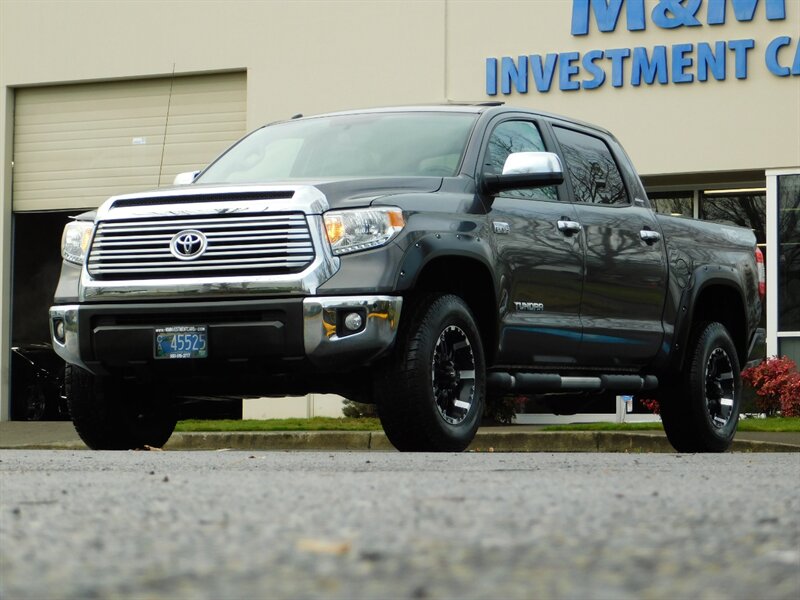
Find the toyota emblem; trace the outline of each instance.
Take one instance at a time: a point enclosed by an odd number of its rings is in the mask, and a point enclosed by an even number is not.
[[[201,231],[195,230],[183,230],[174,235],[170,243],[170,250],[173,256],[181,260],[194,260],[203,254],[207,247],[207,238]]]

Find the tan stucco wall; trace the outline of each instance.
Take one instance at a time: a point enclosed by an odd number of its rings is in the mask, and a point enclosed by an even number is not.
[[[626,32],[623,16],[615,33],[598,33],[593,22],[590,35],[581,38],[570,35],[571,0],[489,1],[444,0],[415,1],[264,1],[208,0],[203,2],[161,1],[56,1],[0,0],[0,189],[3,194],[0,217],[0,383],[7,380],[11,142],[11,102],[8,87],[165,75],[247,69],[248,128],[295,114],[380,105],[496,99],[577,117],[608,127],[618,136],[643,174],[747,170],[798,166],[800,162],[800,77],[778,78],[765,69],[763,55],[767,43],[778,35],[793,36],[792,46],[782,51],[782,62],[790,64],[800,35],[800,0],[785,0],[787,20],[766,22],[762,0],[751,23],[737,23],[729,6],[727,25],[662,30],[649,23],[646,32]],[[607,82],[601,89],[562,93],[556,86],[550,93],[488,97],[485,92],[485,58],[599,49],[737,39],[755,38],[747,80],[737,81],[729,64],[727,81],[614,88]],[[5,406],[5,385],[0,385],[0,419]],[[648,15],[657,0],[647,0]],[[705,23],[705,6],[697,15]]]

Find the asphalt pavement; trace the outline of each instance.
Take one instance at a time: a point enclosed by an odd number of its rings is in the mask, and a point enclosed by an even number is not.
[[[1,450],[0,461],[0,598],[19,600],[129,599],[172,600],[328,599],[333,600],[461,599],[622,600],[797,600],[800,596],[800,454],[459,453],[198,451],[194,452],[113,452]]]
[[[479,430],[470,450],[475,451],[512,452],[674,452],[662,431],[544,431],[542,426],[531,425],[486,426]],[[383,431],[287,431],[283,432],[228,432],[174,433],[163,449],[168,450],[299,450],[393,451]],[[0,448],[86,450],[70,422],[35,422],[9,421],[0,423]],[[733,452],[800,452],[800,432],[738,432],[732,447]]]

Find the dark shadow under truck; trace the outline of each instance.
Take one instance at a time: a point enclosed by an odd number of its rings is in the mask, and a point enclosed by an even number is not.
[[[102,449],[163,445],[174,429],[178,399],[188,396],[258,396],[334,392],[360,402],[374,402],[389,440],[403,451],[461,451],[470,445],[490,396],[508,394],[545,394],[555,405],[562,399],[620,393],[660,398],[665,431],[679,451],[725,451],[735,434],[741,397],[740,372],[764,331],[756,328],[762,311],[763,275],[754,236],[750,230],[655,214],[632,164],[615,138],[605,130],[561,117],[496,105],[377,109],[301,118],[262,127],[240,141],[202,172],[178,176],[176,188],[112,197],[95,212],[80,216],[64,229],[62,274],[49,315],[54,346],[67,363],[65,389],[75,427],[89,447]]]

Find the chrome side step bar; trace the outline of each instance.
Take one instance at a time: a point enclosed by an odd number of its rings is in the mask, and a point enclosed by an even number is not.
[[[533,392],[586,391],[610,391],[629,392],[633,393],[646,390],[652,390],[658,388],[658,378],[652,375],[642,377],[637,375],[604,375],[588,377],[566,377],[555,374],[491,372],[487,376],[487,385],[490,389],[504,391]]]

